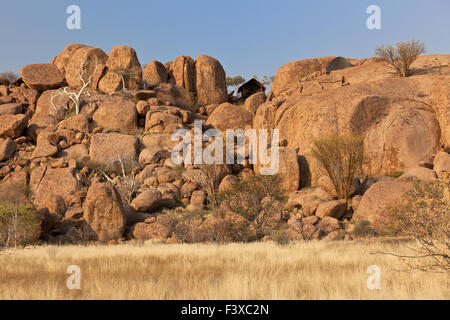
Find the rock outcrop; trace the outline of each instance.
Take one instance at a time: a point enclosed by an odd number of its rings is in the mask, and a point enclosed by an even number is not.
[[[280,139],[286,139],[288,148],[299,149],[299,155],[305,157],[309,167],[302,169],[311,172],[311,184],[317,183],[322,173],[319,170],[309,152],[313,139],[326,134],[349,133],[363,136],[367,161],[365,165],[365,172],[372,175],[386,175],[416,167],[422,162],[432,161],[433,155],[439,150],[442,133],[443,133],[435,112],[439,107],[433,105],[432,93],[435,87],[434,75],[419,75],[404,79],[393,77],[381,62],[367,62],[361,65],[332,72],[332,76],[341,75],[355,82],[345,86],[341,81],[338,87],[328,88],[322,85],[319,90],[311,92],[302,91],[305,85],[315,80],[295,80],[293,85],[289,75],[297,74],[291,70],[308,73],[311,68],[316,71],[321,64],[317,61],[303,61],[280,69],[279,85],[274,84],[272,90],[275,96],[285,88],[293,91],[288,95],[272,99],[259,107],[254,119],[254,129],[275,128],[280,129]],[[366,74],[379,72],[373,81],[367,81]],[[363,78],[358,78],[355,74],[361,74]],[[289,80],[281,81],[285,77]]]
[[[432,183],[447,176],[450,170],[450,80],[450,55],[420,56],[412,66],[416,72],[407,78],[399,78],[378,58],[358,60],[339,57],[329,57],[296,61],[279,68],[269,96],[261,92],[248,97],[243,106],[230,103],[235,98],[228,97],[225,70],[216,59],[201,54],[195,61],[186,55],[164,65],[154,59],[142,70],[134,49],[124,46],[113,47],[108,56],[99,48],[76,44],[68,46],[49,63],[22,67],[22,80],[11,84],[0,76],[0,199],[16,199],[25,206],[37,208],[42,217],[41,240],[52,243],[81,243],[93,240],[113,243],[120,239],[161,240],[169,242],[281,240],[348,240],[355,222],[367,220],[377,232],[383,232],[384,222],[406,193],[416,184]],[[204,132],[214,127],[224,134],[227,130],[279,129],[279,156],[267,164],[250,162],[250,151],[246,148],[243,163],[212,166],[174,162],[171,151],[180,141],[172,141],[172,133],[179,128],[193,134],[195,120],[201,122]],[[349,199],[339,200],[325,173],[312,156],[310,148],[315,138],[335,134],[350,134],[363,137],[365,158],[361,175],[352,180]],[[222,202],[217,210],[209,210],[215,194],[211,191],[226,192],[240,187],[239,183],[256,174],[266,173],[270,165],[278,176],[282,193],[288,198],[288,202],[275,201],[271,211],[259,213],[271,215],[261,228],[238,212],[233,212]],[[76,115],[73,100],[66,94],[55,95],[63,86],[66,93],[76,94],[83,85],[80,74],[89,85],[79,98],[80,112]],[[268,136],[268,158],[275,151]],[[440,68],[434,67],[436,58],[441,62]],[[202,148],[210,146],[209,141],[203,141]],[[30,234],[30,238],[37,240],[36,234]]]

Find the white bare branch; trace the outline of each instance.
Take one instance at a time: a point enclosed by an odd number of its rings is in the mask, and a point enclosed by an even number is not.
[[[77,91],[72,92],[68,91],[68,87],[61,88],[56,91],[52,95],[50,99],[50,103],[55,111],[55,117],[58,111],[57,107],[54,102],[54,99],[59,96],[67,96],[74,103],[75,107],[76,114],[78,115],[80,111],[80,105],[81,101],[80,100],[83,95],[90,96],[90,94],[87,88],[91,83],[93,78],[98,70],[98,61],[96,57],[94,60],[94,70],[89,76],[87,80],[85,80],[85,75],[87,72],[87,66],[93,60],[88,60],[81,63],[80,70],[80,74],[79,76],[82,84],[81,88]]]

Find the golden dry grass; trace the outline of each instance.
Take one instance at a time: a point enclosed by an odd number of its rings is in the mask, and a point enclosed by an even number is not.
[[[398,259],[390,256],[369,254],[378,250],[405,252],[405,244],[397,241],[391,242],[377,240],[369,241],[293,243],[287,246],[281,246],[271,243],[212,245],[180,245],[127,243],[115,246],[45,246],[0,252],[0,299],[293,299],[450,299],[449,275],[418,272],[400,272],[402,265]],[[82,290],[68,290],[66,286],[66,268],[70,265],[78,265],[82,272]],[[369,265],[378,265],[381,269],[381,290],[367,290],[366,281],[369,276],[366,272]]]

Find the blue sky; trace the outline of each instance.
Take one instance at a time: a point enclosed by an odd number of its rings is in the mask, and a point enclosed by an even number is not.
[[[102,48],[107,54],[113,45],[128,45],[136,49],[142,66],[154,59],[164,62],[170,61],[181,55],[189,55],[194,58],[200,54],[207,54],[220,60],[229,76],[242,75],[247,78],[254,74],[259,76],[275,74],[279,67],[286,63],[305,58],[336,55],[358,58],[370,57],[378,44],[408,40],[414,37],[425,42],[429,53],[450,53],[450,1],[446,0],[316,0],[312,1],[294,0],[230,0],[226,1],[208,0],[123,1],[77,0],[16,0],[3,2],[0,11],[0,72],[11,70],[16,72],[26,64],[48,62],[69,43],[82,43]],[[382,29],[371,31],[366,28],[367,7],[373,4],[381,6]],[[67,30],[66,25],[66,8],[73,4],[81,6],[81,30]]]

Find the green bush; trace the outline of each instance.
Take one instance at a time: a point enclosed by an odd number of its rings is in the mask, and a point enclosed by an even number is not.
[[[16,205],[0,204],[0,245],[4,247],[17,246],[24,246],[35,242],[40,238],[42,217],[38,211],[32,208],[22,205]]]

